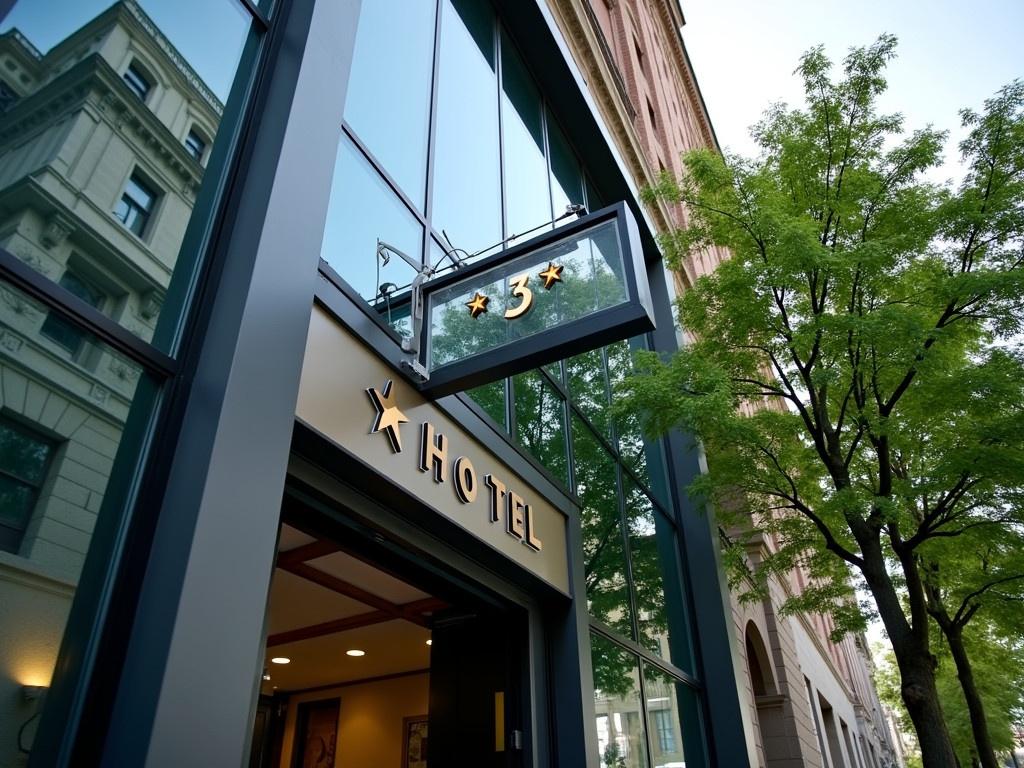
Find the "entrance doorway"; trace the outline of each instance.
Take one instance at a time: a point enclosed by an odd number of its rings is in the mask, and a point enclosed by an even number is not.
[[[518,765],[522,740],[519,645],[526,618],[497,599],[463,587],[455,573],[450,578],[416,553],[398,551],[355,523],[341,526],[286,501],[268,607],[266,649],[249,768],[346,768],[358,766],[400,766],[404,768],[439,768],[466,764],[509,767]]]

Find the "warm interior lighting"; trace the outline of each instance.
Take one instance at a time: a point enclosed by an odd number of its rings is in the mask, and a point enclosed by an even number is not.
[[[48,686],[40,685],[23,685],[21,688],[23,696],[26,701],[33,701],[42,698],[48,690]]]
[[[432,639],[427,639],[426,641],[426,645],[431,646],[432,644]]]
[[[365,655],[365,651],[357,649],[351,649],[346,651],[346,655],[354,657],[360,657]]]
[[[290,663],[290,658],[284,657],[272,657],[270,662],[277,664],[286,664]]]

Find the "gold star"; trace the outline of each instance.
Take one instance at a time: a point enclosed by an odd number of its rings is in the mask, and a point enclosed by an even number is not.
[[[489,302],[489,297],[481,295],[479,292],[475,292],[473,299],[465,304],[470,310],[471,316],[475,319],[481,314],[487,312],[487,305]]]
[[[399,427],[400,423],[408,422],[408,418],[399,409],[395,403],[392,393],[393,380],[387,380],[380,393],[374,388],[368,388],[366,391],[377,413],[370,434],[382,431],[385,432],[395,453],[401,452],[402,448]]]
[[[561,265],[555,265],[551,262],[549,262],[548,267],[539,273],[539,275],[544,281],[544,288],[548,290],[552,287],[555,282],[562,282],[561,274],[564,267]]]

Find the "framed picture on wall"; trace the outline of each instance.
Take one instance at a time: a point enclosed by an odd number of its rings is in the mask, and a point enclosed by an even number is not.
[[[299,703],[297,710],[296,726],[292,768],[334,768],[340,708],[340,697]]]
[[[416,716],[403,718],[403,749],[402,768],[427,768],[428,740],[428,719],[427,715]]]

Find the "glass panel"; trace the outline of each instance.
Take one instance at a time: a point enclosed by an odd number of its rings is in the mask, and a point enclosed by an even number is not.
[[[251,16],[236,0],[145,0],[110,4],[110,0],[19,0],[0,25],[0,83],[18,97],[0,117],[0,234],[0,246],[52,280],[59,280],[71,260],[85,266],[79,272],[111,299],[101,310],[143,340],[152,340],[181,252],[189,273],[201,248],[183,243],[206,174],[184,145],[189,131],[197,126],[205,136],[216,137],[250,32]],[[204,211],[194,230],[206,231]],[[145,188],[136,174],[137,168],[145,168]],[[178,326],[177,301],[169,323]]]
[[[639,681],[639,667],[637,657],[602,636],[591,634],[591,643],[597,739],[599,765],[603,768],[649,768]]]
[[[104,501],[115,467],[115,459],[138,390],[148,393],[135,405],[142,417],[147,416],[154,388],[139,368],[81,328],[82,350],[71,360],[61,347],[41,333],[44,323],[56,313],[0,280],[0,530],[0,753],[0,765],[22,764],[18,751],[19,729],[38,713],[43,699],[26,699],[21,686],[48,686],[82,567],[97,527],[112,528],[118,519],[109,517],[105,507],[118,511],[112,499]],[[35,733],[35,720],[19,737],[27,749]],[[124,451],[124,460],[134,464],[140,451],[134,444]],[[60,317],[61,322],[70,325],[70,318]]]
[[[584,204],[582,172],[576,158],[560,128],[549,112],[547,124],[549,148],[551,159],[551,182],[553,202],[553,216],[557,217],[563,213],[570,204]]]
[[[498,97],[495,67],[494,16],[490,3],[473,0],[445,0],[442,13],[433,190],[432,228],[437,232],[445,232],[454,246],[469,254],[488,248],[502,239],[498,128]]]
[[[516,438],[536,459],[554,475],[565,482],[567,478],[565,411],[564,402],[547,380],[538,371],[530,371],[512,378],[516,419]]]
[[[634,601],[637,613],[639,635],[638,641],[650,651],[684,669],[692,669],[684,612],[684,596],[682,592],[680,560],[675,528],[664,515],[656,509],[648,496],[630,478],[624,477],[623,483]]]
[[[0,473],[0,551],[17,553],[36,498],[36,489]]]
[[[566,360],[566,366],[571,400],[584,414],[606,439],[610,437],[610,424],[609,403],[606,385],[605,365],[602,350],[597,349]]]
[[[650,735],[652,761],[657,766],[685,764],[683,737],[684,710],[688,691],[685,685],[662,671],[648,664],[644,664],[645,688],[648,728]]]
[[[581,521],[584,556],[584,574],[590,615],[615,629],[627,637],[632,637],[631,615],[628,590],[626,557],[623,536],[615,463],[594,434],[575,416],[572,420],[572,439],[576,488],[581,504]]]
[[[350,140],[342,134],[337,156],[321,255],[357,292],[381,312],[386,314],[390,296],[397,297],[406,291],[418,271],[399,254],[404,253],[418,266],[422,261],[422,227],[398,197],[370,165]],[[389,247],[378,252],[378,242],[385,242]]]
[[[500,380],[467,391],[468,395],[503,429],[507,429],[506,420],[505,393],[505,380]]]
[[[561,361],[558,361],[542,366],[543,368],[553,380],[564,387],[564,381],[562,373],[562,366]]]
[[[547,164],[544,147],[543,108],[540,95],[515,48],[503,32],[501,45],[502,67],[502,96],[501,100],[506,202],[506,237],[528,233],[527,237],[552,228],[544,225],[552,219],[549,196]]]
[[[428,368],[433,371],[442,365],[490,350],[508,340],[531,337],[551,328],[626,302],[627,296],[616,220],[610,220],[593,226],[567,238],[488,269],[480,274],[436,291],[430,299],[432,345],[428,357]],[[471,305],[478,295],[485,298],[482,308]]]
[[[645,446],[638,413],[632,411],[616,418],[615,424],[618,435],[618,447],[623,463],[634,471],[645,484],[649,484],[645,451]],[[633,368],[633,352],[641,347],[642,340],[633,339],[628,341],[618,342],[607,347],[608,367],[612,398],[615,398],[617,388]]]
[[[346,98],[345,119],[374,156],[420,210],[425,208],[426,166],[435,17],[435,0],[374,0],[361,6],[353,61]]]

